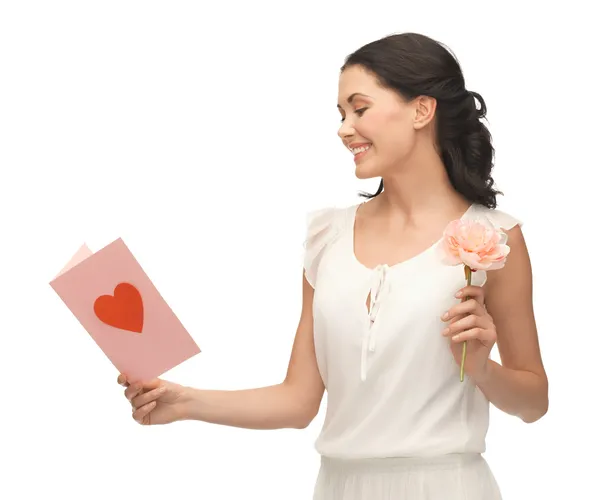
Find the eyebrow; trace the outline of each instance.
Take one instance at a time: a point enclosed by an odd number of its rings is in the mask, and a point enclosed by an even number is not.
[[[369,96],[361,93],[355,92],[348,97],[347,100],[348,103],[352,103],[353,99],[357,96],[363,96],[369,98],[371,97]],[[337,108],[341,109],[341,105],[337,104]]]

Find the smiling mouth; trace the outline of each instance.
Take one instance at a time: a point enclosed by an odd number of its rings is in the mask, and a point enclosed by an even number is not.
[[[357,153],[354,156],[354,161],[356,162],[364,157],[370,150],[371,148],[370,145],[367,149]]]

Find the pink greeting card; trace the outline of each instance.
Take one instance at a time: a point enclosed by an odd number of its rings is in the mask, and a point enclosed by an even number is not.
[[[152,283],[124,242],[119,238],[99,251],[94,253],[84,244],[55,279],[49,283],[120,373],[126,373],[131,382],[153,379],[199,353],[200,349]]]

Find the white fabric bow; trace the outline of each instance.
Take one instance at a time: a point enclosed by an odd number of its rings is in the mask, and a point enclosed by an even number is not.
[[[381,264],[374,269],[370,285],[369,304],[369,324],[363,338],[361,357],[361,380],[365,382],[367,373],[368,352],[375,352],[376,346],[375,323],[382,303],[389,293],[390,289],[389,282],[387,279],[389,268],[388,264]]]

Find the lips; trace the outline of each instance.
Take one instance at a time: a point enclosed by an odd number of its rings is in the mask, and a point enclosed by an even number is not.
[[[356,162],[361,159],[369,152],[371,148],[369,148],[366,150],[354,155],[354,161]]]

